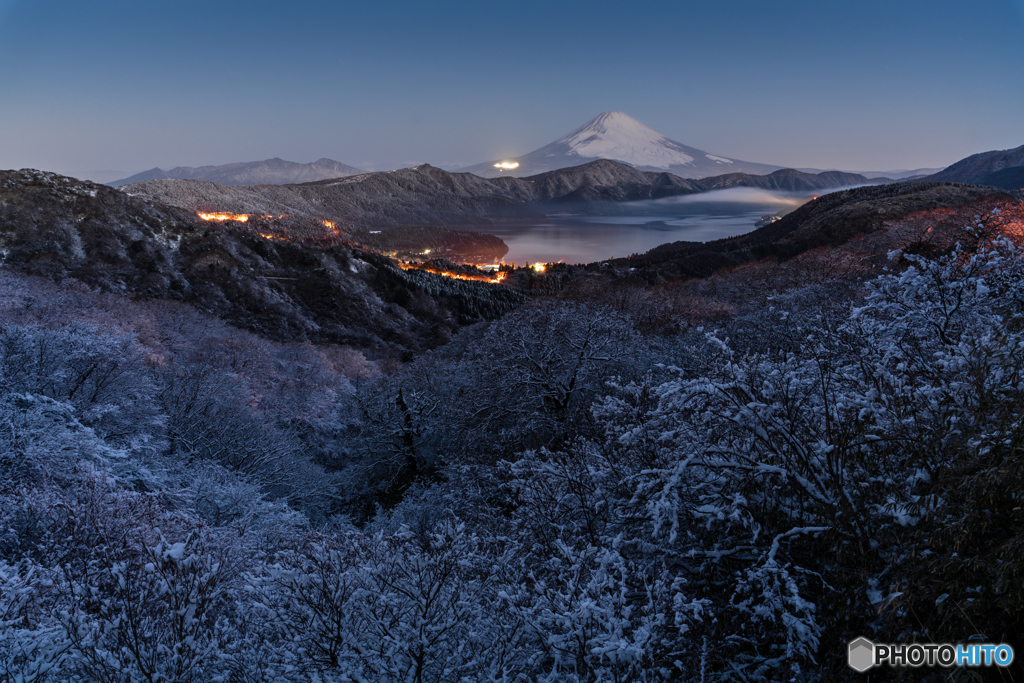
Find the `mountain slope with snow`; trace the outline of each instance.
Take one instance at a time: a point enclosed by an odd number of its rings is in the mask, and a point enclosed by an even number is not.
[[[766,174],[782,167],[738,160],[711,154],[670,139],[622,112],[604,112],[568,134],[541,148],[517,158],[483,163],[459,170],[486,177],[509,175],[523,177],[582,164],[599,159],[616,160],[646,171],[668,171],[683,178],[697,178],[730,173]],[[497,166],[501,162],[519,163],[514,169],[504,169]]]
[[[166,179],[182,179],[207,181],[229,186],[244,185],[304,183],[355,175],[363,173],[360,169],[326,158],[304,164],[276,158],[261,161],[233,163],[217,166],[189,167],[177,167],[165,172],[159,167],[107,184],[114,187],[151,180]]]

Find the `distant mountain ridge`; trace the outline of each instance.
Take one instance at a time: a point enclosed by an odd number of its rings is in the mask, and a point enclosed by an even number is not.
[[[915,169],[902,169],[887,171],[860,171],[854,170],[845,172],[861,174],[870,179],[881,178],[887,178],[895,180],[908,180],[924,178],[926,176],[931,175],[943,170],[943,167],[924,167]],[[799,169],[811,172],[821,172],[821,169]]]
[[[868,184],[881,184],[892,181],[890,178],[879,178],[869,179],[863,175],[838,171],[826,171],[818,173],[807,173],[792,169],[783,169],[764,175],[755,175],[744,173],[734,173],[702,179],[696,181],[704,191],[742,187],[752,187],[762,189],[794,192],[824,190]]]
[[[601,160],[524,178],[506,177],[487,179],[468,173],[453,173],[429,165],[296,185],[229,187],[209,182],[167,179],[153,180],[121,187],[127,193],[193,211],[224,211],[236,213],[284,214],[332,220],[360,228],[429,225],[452,228],[483,227],[505,221],[527,222],[543,220],[546,212],[571,210],[580,213],[603,214],[618,212],[618,203],[683,195],[733,187],[750,187],[806,193],[872,183],[861,175],[839,173],[807,174],[788,168],[762,176],[739,173],[694,180],[663,172],[643,171],[616,161]]]
[[[1008,172],[1002,175],[995,175],[1015,168],[1024,167],[1024,145],[1013,149],[990,151],[969,156],[955,163],[943,170],[927,177],[923,180],[977,184],[998,184],[1002,179],[1007,180],[1022,172]]]
[[[561,138],[530,153],[510,159],[486,162],[457,170],[487,177],[511,176],[523,177],[574,166],[600,159],[615,160],[645,171],[666,171],[685,179],[699,178],[729,172],[764,174],[783,168],[779,166],[742,161],[708,153],[672,140],[622,112],[604,112]],[[518,163],[516,168],[502,169],[495,166],[503,161]]]
[[[304,164],[274,158],[261,161],[233,163],[219,166],[185,167],[177,167],[167,171],[157,168],[106,184],[115,187],[133,183],[162,179],[184,179],[208,181],[228,186],[246,185],[302,183],[361,174],[363,170],[326,158]]]
[[[872,180],[876,179],[889,180],[901,180],[908,181],[920,179],[938,172],[944,170],[945,167],[927,167],[915,169],[901,169],[886,171],[843,170],[834,168],[827,169],[807,167],[801,167],[796,169],[803,172],[816,174],[831,171],[835,171],[860,175]]]

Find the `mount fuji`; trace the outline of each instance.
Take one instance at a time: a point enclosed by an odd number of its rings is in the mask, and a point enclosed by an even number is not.
[[[711,154],[670,139],[622,112],[604,112],[570,133],[543,147],[517,158],[497,160],[459,169],[484,177],[496,177],[504,175],[523,177],[582,164],[599,159],[609,159],[623,162],[643,171],[667,171],[684,178],[699,178],[732,173],[767,174],[783,167],[743,161]],[[515,168],[502,168],[516,163]]]

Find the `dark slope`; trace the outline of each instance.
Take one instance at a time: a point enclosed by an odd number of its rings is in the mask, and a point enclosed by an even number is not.
[[[290,186],[287,190],[302,200],[348,222],[362,222],[375,225],[442,224],[457,227],[461,225],[485,225],[504,220],[536,220],[543,217],[531,205],[531,192],[527,184],[495,184],[471,174],[450,172],[425,164],[414,168],[367,174],[346,179]]]
[[[110,182],[106,184],[112,187],[119,187],[126,184],[133,183],[170,178],[175,177],[158,167],[138,173],[127,178]]]
[[[923,180],[934,181],[985,184],[985,179],[992,174],[1005,169],[1024,166],[1024,145],[1014,149],[984,152],[967,157],[953,164],[942,171],[927,177]]]
[[[101,289],[139,297],[184,300],[240,326],[275,339],[342,343],[397,352],[423,349],[445,342],[458,326],[502,315],[524,301],[527,295],[510,288],[482,283],[456,281],[425,273],[400,271],[389,259],[343,245],[319,247],[263,238],[243,228],[202,223],[189,211],[133,197],[108,187],[38,171],[0,171],[0,250],[4,267],[53,279],[74,278]]]
[[[810,192],[872,183],[888,182],[888,179],[870,180],[863,175],[832,171],[813,174],[790,169],[782,169],[766,175],[735,173],[698,179],[685,179],[668,172],[642,171],[614,161],[600,160],[583,165],[528,177],[523,179],[532,182],[536,201],[543,203],[558,203],[582,200],[596,202],[618,202],[657,198],[740,187],[748,187],[779,191]]]
[[[326,158],[305,164],[275,158],[261,161],[232,163],[224,165],[195,167],[177,167],[167,171],[157,168],[120,180],[107,183],[114,187],[156,179],[186,179],[208,181],[230,186],[243,185],[298,183],[362,174],[363,170]]]
[[[158,180],[124,186],[126,192],[194,211],[284,214],[326,218],[359,228],[429,225],[452,227],[487,227],[502,221],[524,222],[542,220],[546,212],[571,210],[583,213],[606,213],[614,203],[666,197],[741,186],[811,192],[848,185],[871,182],[862,176],[832,172],[814,175],[788,169],[764,177],[736,174],[705,180],[686,180],[670,173],[643,171],[614,161],[600,160],[525,178],[506,177],[487,179],[467,173],[452,173],[428,165],[297,185],[234,187],[196,181]]]
[[[706,243],[678,242],[662,245],[642,255],[610,261],[614,266],[641,269],[664,279],[676,279],[707,276],[721,268],[765,258],[788,258],[817,247],[841,245],[861,234],[869,234],[884,228],[886,222],[899,220],[914,212],[957,207],[981,198],[1002,193],[990,187],[928,182],[910,182],[859,188],[828,194],[802,206],[778,221],[745,235]]]
[[[618,162],[606,160],[598,160],[579,166],[567,168],[531,176],[523,179],[531,184],[535,203],[550,204],[585,202],[618,202],[665,197],[700,192],[702,188],[698,181],[687,180],[666,172],[642,171]]]
[[[815,174],[802,172],[794,169],[782,169],[766,175],[753,175],[742,173],[729,174],[701,179],[696,181],[704,191],[742,187],[748,187],[769,190],[801,192],[810,192],[868,184],[878,184],[889,181],[884,178],[871,180],[862,175],[837,171],[828,171]]]
[[[404,225],[487,226],[498,220],[511,219],[521,221],[540,220],[543,216],[531,204],[532,194],[527,183],[513,179],[514,184],[495,184],[471,174],[454,174],[426,165],[417,167],[297,185],[232,187],[198,181],[160,180],[125,186],[123,191],[194,211],[213,210],[241,213],[268,213],[321,217],[360,227],[388,227]]]
[[[997,171],[983,177],[979,182],[980,184],[989,185],[1006,189],[1019,189],[1024,188],[1024,166],[1016,166]]]

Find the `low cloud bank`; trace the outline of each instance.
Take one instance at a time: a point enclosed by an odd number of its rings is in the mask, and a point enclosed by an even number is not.
[[[632,202],[627,204],[630,208],[643,213],[671,213],[687,209],[707,209],[713,212],[736,210],[742,211],[775,208],[792,210],[819,196],[860,186],[860,185],[817,191],[791,191],[769,190],[758,188],[740,187],[709,191],[695,194]]]

